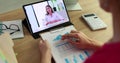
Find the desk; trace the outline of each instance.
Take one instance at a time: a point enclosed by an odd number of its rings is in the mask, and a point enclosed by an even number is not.
[[[68,12],[70,16],[72,22],[75,26],[78,31],[82,31],[83,32],[88,36],[91,38],[95,39],[102,42],[103,43],[108,41],[112,38],[113,32],[112,27],[112,23],[111,14],[107,13],[100,8],[98,2],[98,0],[79,0],[79,4],[80,2],[81,6],[83,9],[82,11],[70,11]],[[38,46],[38,43],[40,39],[34,40],[36,39],[33,39],[31,35],[28,32],[25,27],[23,28],[24,30],[25,37],[22,39],[20,39],[14,40],[15,45],[14,47],[15,53],[18,53],[17,58],[19,63],[40,63],[40,54]],[[81,17],[82,14],[86,14],[84,13],[96,13],[108,26],[108,28],[103,30],[95,31],[91,31],[87,24],[84,21]],[[9,20],[20,19],[24,19],[25,17],[24,13],[22,9],[17,9],[6,13],[0,14],[0,21]]]

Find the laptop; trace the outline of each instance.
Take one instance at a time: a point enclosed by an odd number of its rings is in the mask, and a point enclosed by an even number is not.
[[[88,57],[89,53],[88,51],[78,50],[68,42],[66,41],[61,40],[62,35],[70,33],[71,30],[76,30],[74,26],[70,21],[70,19],[67,12],[66,6],[64,4],[64,0],[49,0],[47,1],[42,1],[34,3],[28,4],[23,6],[23,10],[24,9],[27,21],[27,23],[31,33],[33,34],[37,34],[36,33],[40,35],[41,36],[43,40],[47,40],[50,44],[51,45],[52,53],[54,59],[56,63],[82,63],[85,59],[86,58]]]

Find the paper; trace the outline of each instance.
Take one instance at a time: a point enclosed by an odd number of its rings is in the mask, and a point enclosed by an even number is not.
[[[4,56],[2,51],[0,49],[0,63],[8,63],[8,61],[7,61],[5,56]]]
[[[8,33],[14,33],[10,35],[12,39],[21,38],[24,37],[24,34],[23,34],[22,20],[4,21],[0,23],[0,29],[2,29],[2,31],[0,31],[0,32],[8,32]],[[19,29],[19,31],[17,31]],[[8,27],[6,28],[6,27]],[[1,24],[2,24],[2,25]],[[4,25],[3,24],[4,24]],[[7,28],[8,28],[8,29]],[[15,30],[14,29],[15,29]]]
[[[57,63],[82,63],[87,57],[91,55],[92,52],[88,51],[86,51],[80,50],[76,48],[71,44],[65,40],[61,40],[62,36],[61,38],[62,35],[70,33],[71,30],[75,30],[76,29],[72,26],[68,26],[68,27],[63,28],[59,30],[52,32],[48,32],[41,34],[41,37],[49,42],[52,48],[52,54],[56,62]]]
[[[18,63],[16,57],[14,53],[13,46],[14,44],[11,38],[10,37],[9,33],[2,33],[4,34],[0,35],[0,47],[1,55],[4,55],[0,58],[4,58],[0,61],[4,60],[7,62],[5,63]],[[1,63],[2,62],[0,62],[0,63]]]
[[[11,49],[14,45],[14,44],[10,37],[9,33],[6,33],[6,32],[0,35],[0,43],[4,42],[10,45],[11,47]],[[1,46],[3,46],[2,44]]]

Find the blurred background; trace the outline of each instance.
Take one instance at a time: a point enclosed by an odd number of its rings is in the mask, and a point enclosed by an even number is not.
[[[41,0],[0,0],[0,14],[3,13],[14,10],[20,8],[22,8],[23,5],[26,4],[39,1],[43,1]],[[65,0],[65,3],[68,4],[74,4],[79,0]],[[52,0],[53,2],[57,0]]]
[[[43,1],[41,0],[0,0],[0,14],[3,13],[14,10],[20,8],[22,8],[23,5],[26,4],[38,1]]]

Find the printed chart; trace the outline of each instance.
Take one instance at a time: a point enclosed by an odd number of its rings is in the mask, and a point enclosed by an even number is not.
[[[60,55],[63,59],[64,63],[79,63],[85,61],[85,59],[91,55],[91,53],[90,52],[85,50],[83,51],[84,50],[79,50],[74,47],[73,45],[66,41],[61,40],[62,36],[63,35],[57,35],[53,41],[53,42],[57,42],[55,43],[54,44],[55,48],[58,52],[59,54],[60,52]],[[67,33],[66,32],[66,34],[67,34]],[[76,53],[75,54],[75,52],[76,52]]]
[[[53,58],[55,59],[56,63],[83,63],[87,57],[88,58],[92,53],[92,51],[83,50],[75,48],[71,43],[67,42],[67,40],[61,40],[62,36],[62,35],[70,33],[71,30],[75,30],[74,26],[67,26],[69,27],[65,27],[62,29],[55,30],[53,34],[53,32],[48,32],[41,34],[41,37],[45,40],[47,40],[50,44],[51,45]]]

